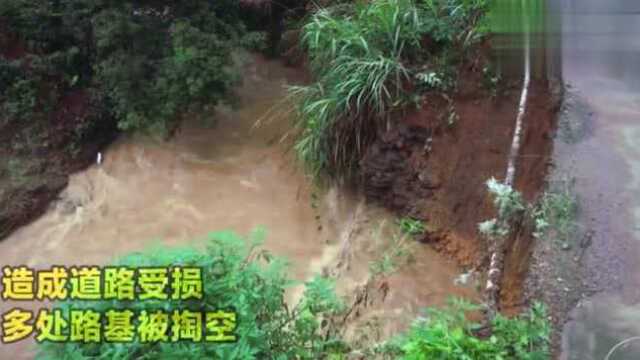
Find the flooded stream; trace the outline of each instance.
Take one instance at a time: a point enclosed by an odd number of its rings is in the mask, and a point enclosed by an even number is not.
[[[21,228],[0,243],[0,265],[27,265],[38,269],[55,265],[103,265],[120,255],[144,249],[154,243],[199,245],[198,239],[211,231],[231,229],[245,235],[258,225],[267,228],[266,249],[292,260],[292,277],[302,280],[322,271],[336,261],[336,257],[348,255],[351,265],[338,281],[340,291],[345,295],[368,277],[369,265],[385,248],[385,243],[394,231],[394,219],[382,209],[366,204],[355,195],[338,188],[316,189],[296,166],[293,156],[279,140],[290,128],[291,120],[284,112],[255,130],[254,123],[282,100],[286,94],[285,85],[302,83],[305,77],[301,71],[257,57],[251,57],[244,72],[245,83],[238,90],[240,100],[237,109],[223,108],[216,110],[214,123],[188,120],[174,139],[168,142],[158,142],[142,136],[124,136],[103,152],[103,163],[73,175],[61,196],[41,218]],[[376,311],[389,316],[383,328],[389,333],[404,329],[421,308],[442,303],[451,295],[474,297],[473,288],[453,285],[458,269],[425,246],[410,244],[414,260],[388,279],[389,297]],[[32,342],[21,342],[13,345],[0,345],[0,359],[33,359]],[[36,310],[42,303],[20,303],[2,302],[0,306],[2,313],[14,306]],[[346,230],[351,235],[349,247],[342,246]],[[295,299],[295,291],[288,297]]]

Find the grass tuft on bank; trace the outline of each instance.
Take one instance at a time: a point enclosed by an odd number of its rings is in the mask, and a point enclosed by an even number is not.
[[[480,38],[482,31],[477,25],[486,7],[485,0],[428,0],[417,2],[410,0],[374,0],[369,2],[335,6],[318,10],[303,28],[302,42],[309,55],[311,69],[316,81],[308,86],[291,87],[291,96],[297,100],[299,137],[296,147],[298,155],[314,176],[324,173],[330,176],[352,175],[365,149],[390,120],[390,114],[404,105],[419,83],[422,91],[444,91],[444,84],[449,85],[451,73],[447,67],[461,60],[462,54],[458,52]],[[435,81],[418,81],[427,78]]]

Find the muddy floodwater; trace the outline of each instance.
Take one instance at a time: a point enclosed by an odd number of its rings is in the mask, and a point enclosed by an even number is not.
[[[368,277],[369,263],[377,257],[395,233],[393,218],[383,210],[366,204],[356,195],[336,187],[316,189],[295,165],[293,155],[280,140],[291,128],[291,120],[281,102],[286,94],[285,86],[302,82],[305,78],[300,71],[257,57],[249,57],[242,86],[238,89],[239,103],[233,108],[222,107],[215,112],[215,121],[188,120],[174,139],[168,142],[159,142],[142,136],[122,137],[103,152],[103,162],[72,176],[66,189],[41,218],[19,229],[0,243],[0,264],[46,268],[52,265],[103,265],[120,255],[141,250],[155,243],[171,245],[202,244],[198,239],[211,231],[231,229],[245,235],[258,225],[267,228],[266,248],[292,261],[291,276],[303,280],[332,266],[337,257],[348,258],[350,265],[338,280],[338,288],[344,295]],[[451,295],[474,297],[473,286],[462,287],[454,284],[458,269],[425,246],[411,243],[414,260],[388,278],[389,292],[385,302],[374,310],[379,315],[388,317],[383,328],[390,333],[403,329],[422,307],[441,304]],[[33,342],[21,342],[13,345],[0,345],[0,359],[29,359],[34,357]],[[47,304],[27,302],[2,302],[0,308],[4,312],[13,307],[36,309]],[[275,106],[275,114],[257,130],[254,123]],[[300,293],[295,289],[288,296],[293,301]],[[351,243],[344,246],[346,236]]]
[[[557,171],[563,171],[575,178],[580,205],[580,222],[583,230],[593,232],[588,241],[584,266],[590,280],[588,286],[598,293],[579,302],[564,330],[562,359],[579,360],[604,359],[608,354],[610,360],[640,359],[640,321],[640,156],[640,27],[640,2],[633,0],[561,0],[563,76],[569,87],[567,97],[570,104],[563,116],[569,132],[556,143],[556,157]],[[626,344],[613,350],[615,345],[626,340]]]

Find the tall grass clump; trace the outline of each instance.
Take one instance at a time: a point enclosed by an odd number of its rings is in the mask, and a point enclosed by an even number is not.
[[[302,30],[302,42],[308,53],[312,72],[316,81],[310,85],[291,87],[291,96],[296,100],[298,113],[298,126],[301,131],[296,147],[297,153],[314,176],[324,173],[330,176],[351,175],[365,149],[389,120],[391,112],[402,104],[408,90],[414,88],[414,77],[444,49],[463,40],[468,41],[472,26],[485,4],[486,0],[426,0],[419,2],[408,0],[373,0],[318,9]],[[423,49],[424,39],[433,46],[429,49]]]
[[[350,172],[361,155],[364,148],[374,138],[378,128],[399,96],[403,86],[410,80],[410,74],[404,62],[410,52],[414,52],[419,48],[423,25],[418,9],[411,0],[377,0],[364,4],[320,9],[304,27],[302,41],[309,53],[311,69],[318,81],[310,86],[294,87],[291,93],[298,99],[299,121],[302,133],[296,147],[301,158],[315,175],[324,170],[331,175]]]

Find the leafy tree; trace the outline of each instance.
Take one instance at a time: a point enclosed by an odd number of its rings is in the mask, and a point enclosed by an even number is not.
[[[32,115],[36,107],[38,84],[37,78],[31,77],[24,69],[21,61],[7,61],[1,58],[0,59],[0,126],[6,124],[9,119],[23,120]]]
[[[25,44],[34,61],[28,67],[31,71],[29,76],[43,71],[47,76],[33,81],[46,83],[48,88],[60,87],[61,94],[73,88],[96,88],[122,129],[151,129],[166,133],[177,125],[177,114],[194,106],[217,103],[225,98],[229,89],[238,79],[230,53],[243,32],[237,4],[230,0],[221,1],[191,0],[178,2],[170,1],[141,1],[134,4],[127,1],[85,0],[63,0],[40,2],[17,0],[0,4],[0,18],[19,41]],[[14,107],[19,110],[33,103],[31,98],[13,102],[22,104]],[[22,89],[28,85],[21,83],[16,85]]]

